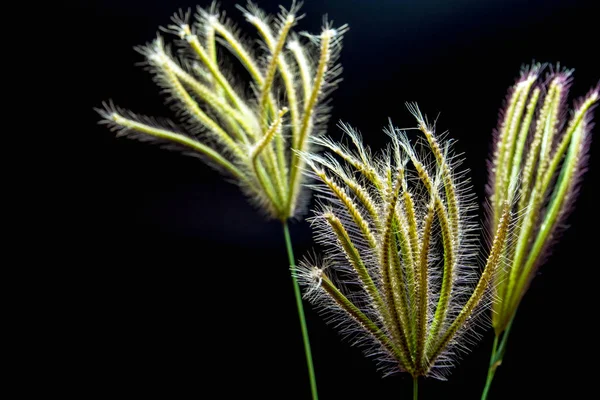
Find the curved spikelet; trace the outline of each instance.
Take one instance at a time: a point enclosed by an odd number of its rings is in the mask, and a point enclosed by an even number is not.
[[[330,109],[324,102],[339,81],[340,66],[336,64],[346,26],[335,29],[326,21],[320,35],[296,34],[293,29],[301,18],[298,4],[294,2],[288,11],[281,6],[281,12],[275,16],[268,16],[250,1],[246,9],[240,8],[246,20],[257,30],[261,43],[258,49],[249,41],[242,38],[238,29],[218,11],[215,3],[207,9],[199,8],[192,24],[190,12],[178,12],[163,31],[174,36],[179,56],[175,56],[160,35],[150,44],[136,48],[146,59],[146,64],[158,85],[167,96],[167,101],[176,112],[182,129],[171,123],[161,126],[148,119],[105,103],[103,108],[98,110],[104,123],[126,136],[151,139],[202,157],[212,165],[233,178],[253,201],[270,216],[284,221],[300,212],[303,204],[299,202],[303,164],[296,151],[310,151],[310,137],[323,133]],[[247,71],[250,81],[236,77],[234,65]]]
[[[508,183],[512,180],[517,182],[518,202],[514,203],[514,208],[523,215],[521,221],[513,226],[514,246],[504,254],[506,268],[497,270],[494,278],[497,283],[496,301],[493,306],[493,325],[498,336],[506,329],[544,256],[554,239],[575,198],[585,165],[590,141],[593,108],[600,98],[600,84],[576,103],[575,107],[567,113],[567,97],[572,78],[572,70],[553,68],[546,76],[542,78],[543,66],[534,65],[525,68],[507,96],[506,109],[501,115],[494,149],[488,192],[492,210],[492,229],[498,225],[502,211],[502,206],[511,194]]]
[[[385,130],[392,142],[383,153],[373,157],[363,145],[359,134],[346,125],[340,125],[356,148],[350,149],[327,138],[319,138],[312,140],[330,151],[322,155],[303,153],[303,158],[310,168],[308,174],[319,182],[314,185],[321,204],[312,221],[316,241],[326,248],[325,262],[321,263],[306,259],[300,266],[297,273],[305,287],[306,297],[325,313],[327,318],[355,341],[364,345],[367,353],[377,359],[385,373],[405,371],[416,377],[427,375],[443,378],[445,370],[452,365],[453,355],[465,348],[460,340],[475,324],[476,317],[487,303],[488,285],[501,260],[502,250],[507,242],[511,217],[508,204],[504,208],[486,265],[479,277],[477,266],[478,244],[472,219],[475,204],[463,172],[455,171],[459,161],[454,158],[449,142],[438,136],[414,104],[408,107],[417,119],[422,140],[414,145],[405,133],[391,126]]]

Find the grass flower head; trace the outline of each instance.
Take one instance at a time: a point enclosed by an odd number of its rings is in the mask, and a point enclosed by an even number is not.
[[[296,34],[293,29],[301,18],[298,5],[294,3],[289,10],[282,8],[277,17],[269,16],[252,3],[248,3],[247,9],[241,8],[246,20],[257,30],[260,38],[259,48],[241,37],[236,26],[213,6],[208,9],[198,8],[194,23],[190,22],[190,14],[181,12],[172,17],[173,23],[162,30],[175,37],[176,54],[160,35],[150,44],[136,48],[146,59],[146,64],[178,115],[180,122],[179,126],[169,121],[159,122],[152,118],[138,116],[107,103],[99,111],[102,121],[121,136],[157,141],[200,157],[235,180],[251,199],[271,217],[284,221],[298,213],[302,174],[302,161],[295,151],[309,151],[309,137],[323,133],[330,108],[324,102],[338,82],[341,68],[336,62],[346,26],[336,29],[327,21],[319,35]],[[240,78],[232,66],[235,62],[245,69],[249,80]]]
[[[537,269],[543,261],[577,195],[577,189],[585,168],[592,124],[592,111],[600,96],[600,85],[593,89],[568,112],[567,107],[567,97],[572,78],[572,71],[563,69],[551,70],[547,77],[542,75],[542,66],[536,65],[525,69],[507,96],[506,109],[501,113],[491,166],[491,173],[488,191],[493,215],[491,219],[493,231],[499,223],[506,199],[512,195],[509,182],[517,181],[516,188],[518,199],[512,206],[524,217],[512,227],[515,244],[504,251],[506,268],[496,270],[496,301],[493,306],[493,324],[497,335],[503,332],[510,322]]]
[[[472,218],[475,205],[465,174],[456,170],[459,163],[452,152],[449,140],[438,137],[415,106],[409,106],[418,121],[422,139],[418,145],[410,142],[405,132],[391,126],[386,131],[392,142],[383,154],[375,156],[363,144],[359,134],[346,125],[341,125],[353,144],[353,150],[326,138],[316,138],[315,142],[330,151],[324,155],[304,154],[312,174],[319,182],[315,187],[322,203],[312,221],[316,231],[316,240],[327,249],[324,261],[304,260],[297,272],[306,290],[305,296],[345,333],[366,346],[367,353],[376,358],[386,373],[405,371],[416,377],[428,375],[443,378],[457,350],[465,348],[463,338],[476,323],[477,316],[487,302],[488,285],[501,259],[501,250],[507,240],[511,218],[510,207],[505,204],[485,267],[480,276],[477,267],[478,243]]]

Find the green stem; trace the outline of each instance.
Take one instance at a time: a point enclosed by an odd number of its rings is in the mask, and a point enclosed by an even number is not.
[[[486,400],[488,395],[489,390],[494,376],[495,370],[494,362],[496,355],[499,338],[496,334],[494,340],[490,359],[490,363],[487,376],[486,383],[482,395],[481,400]]]
[[[318,400],[317,388],[312,357],[310,344],[302,300],[301,293],[297,278],[295,273],[292,273],[297,309],[299,317],[303,339],[307,365],[311,388],[311,391],[313,400]],[[283,224],[284,233],[287,251],[289,259],[290,267],[295,267],[295,262],[289,229],[286,220]]]
[[[493,345],[487,377],[486,384],[483,391],[482,395],[481,400],[486,400],[496,371],[497,367],[501,365],[506,348],[507,341],[516,313],[515,313],[509,322],[506,328],[502,333],[496,334]],[[502,335],[502,339],[499,341],[500,334]]]
[[[418,398],[418,377],[413,377],[413,400],[417,400]]]

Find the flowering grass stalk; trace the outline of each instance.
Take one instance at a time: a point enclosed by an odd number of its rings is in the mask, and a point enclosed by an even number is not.
[[[363,144],[359,134],[346,125],[340,125],[353,144],[353,150],[326,138],[317,138],[312,141],[330,151],[326,155],[302,154],[310,168],[310,175],[320,182],[313,187],[319,194],[321,204],[313,220],[316,241],[326,248],[326,256],[322,259],[307,259],[300,263],[297,273],[305,289],[305,297],[320,309],[324,315],[354,341],[364,346],[367,354],[374,357],[386,375],[404,370],[414,378],[414,398],[418,395],[418,377],[425,376],[444,377],[458,351],[468,349],[463,338],[475,327],[478,315],[487,305],[488,286],[501,260],[501,254],[511,230],[511,199],[504,200],[492,245],[482,272],[478,275],[476,258],[480,254],[472,217],[475,206],[472,193],[464,173],[455,171],[459,162],[452,153],[449,141],[437,136],[415,105],[409,107],[417,119],[423,139],[419,145],[411,143],[405,133],[391,126],[386,131],[392,142],[383,154],[375,156]]]
[[[145,58],[145,63],[178,115],[180,124],[140,116],[107,103],[98,111],[102,118],[101,122],[121,136],[162,143],[200,158],[233,179],[255,204],[270,217],[280,220],[283,224],[290,265],[295,265],[287,224],[288,219],[300,215],[304,202],[301,198],[303,160],[297,153],[311,151],[310,138],[325,131],[329,108],[325,101],[339,81],[341,66],[336,64],[346,26],[336,29],[326,20],[320,35],[296,34],[293,29],[301,18],[298,4],[293,3],[289,10],[282,7],[277,17],[269,16],[251,2],[246,8],[240,8],[246,20],[257,30],[260,40],[258,52],[252,42],[241,38],[238,30],[232,22],[219,12],[214,4],[208,9],[198,8],[194,23],[190,23],[190,13],[179,12],[172,19],[173,23],[162,30],[174,36],[179,55],[174,54],[160,35],[150,44],[136,48]],[[300,293],[294,276],[294,284],[305,347],[313,398],[317,398],[316,384]],[[251,81],[238,78],[232,66],[235,59]]]
[[[566,102],[572,74],[570,70],[553,70],[542,79],[542,65],[535,65],[523,70],[520,77],[510,90],[506,102],[505,110],[501,113],[492,161],[488,192],[491,205],[491,231],[495,231],[501,222],[507,197],[512,196],[510,182],[517,182],[518,200],[512,207],[523,216],[518,223],[511,226],[511,233],[515,238],[515,245],[504,250],[503,255],[505,268],[496,269],[494,276],[495,300],[492,309],[492,319],[495,335],[487,381],[481,398],[486,400],[496,369],[503,360],[507,340],[517,309],[537,270],[544,260],[574,202],[586,163],[592,125],[592,110],[600,95],[600,84],[577,102],[568,118]]]

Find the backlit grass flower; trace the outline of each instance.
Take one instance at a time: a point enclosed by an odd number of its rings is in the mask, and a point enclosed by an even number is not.
[[[490,364],[490,373],[483,398],[487,396],[493,374],[503,357],[508,333],[517,309],[535,274],[547,254],[574,202],[586,162],[592,124],[592,110],[600,95],[600,85],[591,90],[585,97],[577,101],[573,109],[567,112],[567,97],[571,81],[572,70],[552,70],[546,77],[542,77],[542,66],[535,65],[524,70],[507,95],[505,110],[501,113],[491,167],[490,183],[488,187],[492,213],[492,232],[500,223],[507,197],[512,196],[510,182],[518,179],[517,188],[518,201],[513,204],[513,209],[523,215],[517,223],[510,227],[516,243],[503,251],[506,268],[497,269],[494,276],[496,292],[492,312],[492,319],[496,336]]]
[[[302,179],[302,161],[294,151],[309,151],[309,138],[325,130],[329,108],[324,101],[338,83],[341,67],[336,64],[346,26],[336,29],[327,21],[319,35],[296,34],[293,29],[302,16],[294,3],[289,11],[283,8],[276,17],[269,16],[250,2],[247,9],[242,9],[245,18],[259,33],[260,47],[250,46],[253,42],[241,38],[238,30],[230,20],[224,18],[214,6],[207,10],[199,8],[192,24],[189,13],[178,13],[172,19],[173,23],[163,30],[176,38],[177,56],[160,35],[150,44],[135,48],[146,58],[146,64],[180,118],[179,126],[169,121],[161,122],[120,109],[109,103],[100,111],[102,121],[120,135],[145,140],[155,140],[198,156],[234,179],[249,197],[272,217],[285,221],[297,213]],[[241,67],[248,78],[241,78]]]
[[[385,373],[404,371],[416,378],[428,375],[443,378],[458,350],[466,349],[467,341],[460,341],[476,323],[476,317],[487,304],[488,285],[499,265],[502,248],[507,240],[511,218],[509,203],[505,201],[485,267],[480,275],[477,266],[479,246],[472,217],[475,206],[472,193],[464,173],[456,170],[459,162],[452,153],[450,141],[437,136],[415,106],[409,106],[418,121],[422,141],[412,144],[405,133],[391,126],[386,131],[392,141],[384,153],[375,156],[363,144],[359,134],[346,125],[341,126],[352,142],[353,150],[326,138],[318,138],[313,141],[329,150],[325,155],[305,154],[311,175],[320,182],[314,188],[319,194],[321,204],[313,220],[315,239],[327,249],[323,261],[304,260],[297,272],[305,288],[305,296],[323,311],[324,315],[353,340],[365,345],[368,354],[376,358]]]
[[[231,178],[268,216],[282,221],[290,265],[295,264],[287,221],[302,210],[301,194],[303,161],[298,152],[310,151],[310,138],[324,132],[330,107],[324,102],[340,80],[341,66],[336,64],[346,26],[335,29],[326,20],[320,35],[296,34],[293,29],[303,16],[298,14],[299,6],[294,2],[288,11],[284,7],[276,17],[269,16],[252,3],[242,10],[244,17],[258,32],[259,42],[242,39],[236,26],[222,15],[214,4],[208,9],[199,8],[192,24],[189,13],[180,12],[171,19],[173,23],[163,30],[175,38],[176,54],[160,35],[150,44],[136,48],[145,58],[145,63],[179,117],[179,124],[140,116],[107,103],[98,111],[102,118],[101,123],[106,124],[120,136],[156,141],[199,157]],[[313,400],[318,398],[310,348],[299,287],[294,276],[294,286],[308,366]]]

